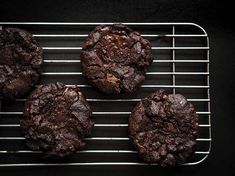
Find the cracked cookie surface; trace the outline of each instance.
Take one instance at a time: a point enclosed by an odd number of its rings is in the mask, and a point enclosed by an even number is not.
[[[186,162],[188,158],[192,155],[195,150],[196,144],[196,140],[198,132],[198,116],[192,104],[186,101],[188,100],[180,94],[171,94],[167,95],[164,90],[160,90],[153,93],[149,96],[141,100],[134,108],[130,116],[129,121],[129,130],[130,138],[133,144],[137,149],[140,157],[146,162],[151,163],[156,163],[162,166],[174,166],[182,164]]]
[[[116,93],[116,94],[125,92],[130,93],[134,92],[140,84],[142,84],[145,79],[145,74],[148,68],[151,64],[153,59],[150,42],[142,37],[139,33],[134,31],[128,27],[124,25],[120,24],[115,24],[113,25],[105,25],[97,26],[88,36],[84,43],[83,48],[81,52],[81,63],[83,75],[85,76],[90,84],[105,93]]]
[[[43,61],[42,57],[43,53],[42,49],[30,33],[24,30],[16,28],[0,28],[0,97],[7,99],[14,100],[15,98],[19,98],[28,92],[31,88],[35,86],[39,79],[40,73],[40,67]]]
[[[54,83],[56,84],[39,85],[31,94],[28,98],[25,104],[24,114],[22,120],[21,118],[20,124],[25,134],[26,144],[33,150],[41,150],[48,156],[52,156],[63,157],[82,149],[85,145],[84,137],[90,134],[93,123],[90,119],[91,111],[90,107],[86,101],[81,91],[76,87],[67,87],[60,83]]]

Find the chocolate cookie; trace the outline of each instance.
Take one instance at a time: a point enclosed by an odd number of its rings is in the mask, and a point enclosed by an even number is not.
[[[81,62],[83,75],[85,76],[90,84],[105,93],[117,93],[125,92],[130,93],[134,92],[139,85],[144,81],[145,77],[145,73],[151,64],[153,59],[150,42],[142,37],[139,33],[134,31],[128,27],[124,25],[120,24],[110,25],[111,26],[104,25],[98,26],[89,34],[87,39],[86,39],[81,52]]]
[[[56,83],[54,84],[42,85],[37,87],[31,94],[28,98],[25,104],[24,114],[22,120],[21,118],[20,124],[25,133],[26,142],[29,147],[33,150],[41,150],[48,156],[52,156],[63,157],[75,152],[85,146],[84,137],[89,134],[94,123],[90,120],[91,110],[82,93],[77,87],[66,87],[61,83]]]
[[[42,55],[43,53],[42,48],[38,46],[38,44],[31,34],[24,30],[16,28],[2,28],[0,25],[0,97],[12,100],[16,98],[19,98],[27,92],[34,86],[35,86],[39,79],[40,73],[39,69],[43,61]]]
[[[130,138],[132,142],[137,149],[140,156],[145,162],[152,163],[156,163],[162,166],[174,166],[179,165],[186,162],[188,158],[192,155],[195,150],[197,134],[198,134],[198,116],[195,111],[193,106],[191,103],[187,102],[186,98],[179,94],[171,94],[167,95],[163,90],[159,90],[152,94],[146,98],[142,99],[134,108],[130,116],[129,121],[129,128]]]

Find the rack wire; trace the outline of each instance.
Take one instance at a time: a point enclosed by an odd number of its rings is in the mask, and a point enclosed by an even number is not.
[[[146,80],[134,94],[130,95],[104,95],[92,89],[83,79],[80,67],[79,53],[82,48],[82,43],[87,34],[97,25],[114,23],[65,23],[59,22],[55,23],[49,22],[0,22],[0,25],[5,26],[19,27],[30,31],[39,42],[44,51],[44,62],[41,80],[39,84],[50,82],[60,81],[66,83],[66,85],[77,85],[84,91],[88,101],[91,105],[93,109],[92,119],[95,123],[94,129],[91,136],[85,139],[87,142],[86,149],[79,151],[70,158],[65,160],[53,162],[42,159],[42,153],[39,151],[32,151],[28,149],[24,142],[25,139],[20,129],[19,120],[22,115],[22,110],[26,97],[21,99],[17,99],[15,103],[9,104],[0,100],[0,167],[21,166],[53,166],[66,165],[77,166],[88,165],[92,166],[97,165],[150,165],[142,162],[139,158],[136,151],[131,144],[128,137],[128,117],[133,106],[142,98],[154,91],[161,88],[166,89],[168,93],[182,93],[194,104],[199,116],[199,133],[197,150],[190,161],[183,165],[195,165],[204,161],[210,153],[211,145],[211,117],[210,104],[209,63],[209,39],[205,30],[200,26],[194,23],[123,23],[137,30],[152,43],[152,47],[154,58],[153,64],[146,76]]]

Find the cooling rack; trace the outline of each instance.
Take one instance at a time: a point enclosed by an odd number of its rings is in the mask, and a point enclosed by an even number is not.
[[[183,165],[195,165],[200,163],[206,159],[210,152],[211,144],[211,124],[209,70],[209,39],[205,30],[199,25],[192,23],[124,23],[139,32],[151,42],[154,59],[153,63],[147,74],[145,82],[141,86],[134,94],[128,95],[105,95],[91,88],[82,77],[80,66],[80,59],[79,54],[84,40],[87,35],[96,25],[114,23],[66,23],[58,22],[54,23],[50,22],[0,22],[0,26],[17,27],[30,31],[39,42],[44,51],[44,60],[42,76],[39,84],[59,81],[69,85],[78,85],[85,94],[87,99],[93,110],[92,119],[95,123],[91,136],[85,139],[87,144],[85,149],[68,158],[57,161],[44,160],[40,151],[30,151],[25,144],[23,135],[19,125],[19,120],[22,115],[22,110],[26,98],[18,99],[12,104],[0,101],[0,167],[21,166],[44,166],[67,165],[77,165],[75,166],[87,165],[91,166],[98,165],[149,165],[142,162],[138,156],[136,151],[131,144],[128,137],[128,117],[134,105],[141,99],[157,89],[164,89],[169,93],[180,93],[186,96],[188,100],[193,103],[199,116],[199,136],[197,140],[198,145],[195,153],[189,162]]]

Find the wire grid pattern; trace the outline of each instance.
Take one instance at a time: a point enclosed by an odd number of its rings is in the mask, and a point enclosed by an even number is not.
[[[91,136],[86,138],[87,143],[92,142],[92,147],[77,152],[79,156],[68,160],[56,162],[47,161],[39,159],[42,155],[40,151],[30,151],[24,144],[25,139],[20,129],[19,120],[23,113],[22,110],[26,98],[17,99],[13,106],[0,102],[0,167],[24,166],[87,165],[149,165],[144,163],[138,158],[136,150],[130,144],[127,131],[128,125],[128,117],[131,112],[132,107],[142,98],[155,90],[162,88],[167,90],[170,93],[185,93],[189,101],[199,106],[204,111],[196,111],[199,116],[199,127],[198,148],[190,162],[183,165],[195,165],[200,163],[205,160],[210,152],[211,144],[211,124],[209,70],[209,39],[205,30],[199,25],[192,23],[122,23],[130,26],[141,33],[143,37],[148,38],[152,44],[154,59],[152,68],[146,75],[146,80],[140,87],[136,93],[132,95],[113,96],[109,97],[96,92],[86,82],[76,85],[84,90],[89,103],[95,106],[92,117],[95,122],[94,131]],[[78,79],[82,74],[80,70],[73,70],[80,67],[79,52],[82,48],[82,42],[92,28],[97,25],[104,24],[114,24],[112,23],[70,23],[30,22],[0,22],[0,25],[24,28],[29,28],[44,50],[44,65],[50,65],[44,67],[41,80],[48,80],[40,83],[58,81],[68,81],[68,85],[77,83],[69,80],[73,78]],[[67,53],[67,55],[60,58],[57,53]],[[60,69],[53,70],[56,66]],[[77,57],[72,57],[72,55],[77,55]],[[148,82],[148,77],[152,77]],[[31,162],[29,158],[34,158]],[[78,39],[82,41],[77,43]],[[68,66],[68,69],[62,69]],[[59,26],[59,30],[53,30],[58,28]],[[161,83],[161,76],[163,79]],[[200,67],[199,71],[196,70]]]

